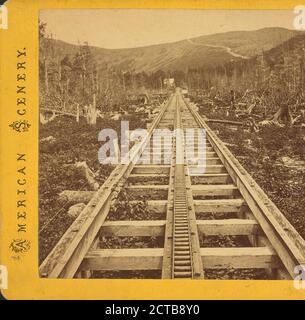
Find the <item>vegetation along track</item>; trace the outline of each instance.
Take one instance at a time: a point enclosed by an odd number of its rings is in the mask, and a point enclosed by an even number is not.
[[[255,278],[287,279],[295,277],[295,266],[305,264],[305,242],[282,214],[202,119],[192,106],[177,90],[164,105],[150,126],[148,135],[138,143],[128,164],[119,164],[40,266],[41,277],[60,278],[90,278],[101,277],[110,272],[120,278],[125,271],[130,278],[139,277],[139,272],[150,277],[169,279],[200,279],[207,278],[232,279]],[[138,198],[144,200],[148,210],[154,215],[165,217],[161,220],[109,220],[110,210],[117,200],[120,192],[126,192],[133,195],[133,201]],[[126,238],[151,240],[157,237],[163,240],[156,246],[151,246],[131,248],[104,246],[107,237],[118,239]],[[151,146],[153,140],[158,138],[155,128],[168,129],[163,137],[161,149],[148,154],[148,158],[158,156],[164,161],[159,164],[145,164],[145,159],[138,157],[153,150]],[[191,170],[204,165],[194,163],[196,156],[190,161],[186,156],[186,149],[194,145],[195,155],[203,149],[205,153],[204,172]],[[196,132],[205,129],[205,139],[200,139],[200,135],[195,134],[196,139],[188,140],[184,135],[190,127]],[[171,136],[173,129],[182,133]],[[176,161],[179,156],[183,161]]]

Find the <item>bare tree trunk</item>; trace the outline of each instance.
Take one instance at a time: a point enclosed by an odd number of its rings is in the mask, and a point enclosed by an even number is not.
[[[92,108],[93,106],[92,113],[92,124],[95,125],[96,123],[97,117],[96,102],[96,93],[94,93],[93,96],[93,103]]]
[[[79,108],[79,104],[77,104],[76,109],[76,122],[79,123],[80,112]]]
[[[291,125],[293,121],[293,119],[290,108],[286,103],[285,105],[281,106],[278,110],[274,115],[272,119],[272,122],[275,124],[280,125],[280,122],[284,123],[286,125]]]
[[[44,73],[45,81],[45,86],[46,92],[47,94],[49,90],[48,81],[48,69],[47,64],[47,60],[45,57],[44,62],[44,71],[45,75]]]

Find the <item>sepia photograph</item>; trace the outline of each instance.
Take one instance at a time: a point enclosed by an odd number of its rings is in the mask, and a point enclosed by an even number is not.
[[[303,22],[303,11],[282,10],[123,9],[40,9],[39,14],[39,112],[38,216],[39,278],[80,279],[119,279],[232,280],[292,280],[305,274],[305,36]]]

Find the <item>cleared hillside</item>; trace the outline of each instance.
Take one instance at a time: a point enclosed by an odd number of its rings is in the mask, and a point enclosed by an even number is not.
[[[200,67],[205,67],[224,64],[228,61],[242,59],[255,56],[263,51],[272,49],[282,43],[295,36],[299,32],[282,28],[266,28],[255,31],[241,31],[222,33],[203,36],[176,42],[143,47],[126,49],[107,49],[95,47],[90,47],[93,54],[99,67],[103,68],[106,66],[125,71],[146,72],[152,72],[160,70],[180,70],[184,71],[189,68]],[[45,42],[42,47],[47,51],[41,54],[52,55],[59,59],[63,59],[67,55],[74,55],[79,49],[77,45],[69,44],[59,40],[47,39],[41,39]]]

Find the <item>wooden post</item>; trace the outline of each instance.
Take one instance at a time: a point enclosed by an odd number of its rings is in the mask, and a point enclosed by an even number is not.
[[[77,109],[76,118],[76,122],[79,123],[80,110],[79,109],[79,105],[78,103],[76,107]]]
[[[93,93],[93,98],[92,113],[92,124],[95,125],[96,123],[97,114],[96,109],[96,93]]]

